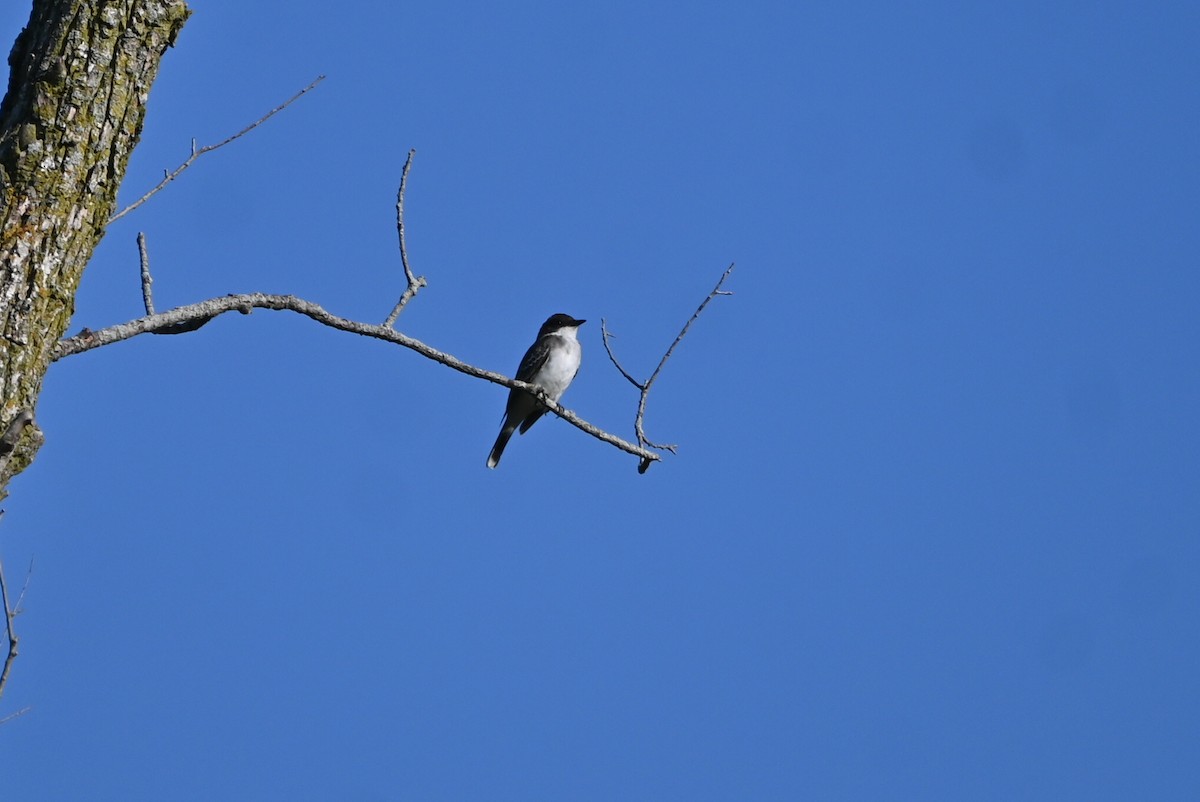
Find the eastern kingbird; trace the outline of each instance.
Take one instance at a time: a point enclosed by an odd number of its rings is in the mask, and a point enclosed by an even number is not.
[[[577,328],[586,322],[560,313],[551,316],[541,327],[535,342],[524,355],[515,376],[517,380],[537,385],[544,389],[549,398],[557,403],[575,376],[581,364],[581,347],[577,339]],[[509,440],[517,427],[523,435],[546,411],[546,407],[528,392],[512,389],[508,398],[503,425],[487,460],[488,468],[496,467]]]

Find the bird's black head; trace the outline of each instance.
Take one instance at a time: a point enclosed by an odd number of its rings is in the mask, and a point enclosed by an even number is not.
[[[576,319],[567,314],[557,313],[548,318],[541,328],[538,335],[539,338],[545,335],[559,330],[565,328],[577,328],[586,322],[586,320]]]

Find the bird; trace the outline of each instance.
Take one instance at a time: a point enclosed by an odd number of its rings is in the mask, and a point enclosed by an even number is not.
[[[535,341],[526,352],[520,363],[515,378],[520,381],[536,385],[542,388],[551,400],[557,403],[575,377],[580,367],[582,350],[577,338],[577,329],[587,321],[558,313],[551,316],[542,324]],[[522,390],[511,388],[501,429],[487,460],[488,469],[496,467],[511,436],[518,428],[522,436],[548,409],[534,395]]]

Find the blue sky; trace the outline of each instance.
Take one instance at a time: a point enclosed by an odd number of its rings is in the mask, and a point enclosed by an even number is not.
[[[739,266],[664,372],[649,401],[647,434],[680,450],[639,477],[635,460],[552,418],[512,442],[498,471],[484,468],[506,393],[394,348],[277,312],[225,317],[186,337],[142,338],[67,359],[51,368],[37,415],[48,442],[6,501],[0,548],[12,585],[36,562],[18,628],[22,649],[0,711],[32,710],[0,727],[6,793],[16,799],[823,799],[1194,799],[1200,792],[1200,600],[1192,579],[1200,568],[1200,260],[1199,13],[1194,4],[693,4],[438,4],[292,3],[287,13],[229,1],[201,2],[164,65],[121,197],[130,201],[186,156],[189,141],[217,142],[323,73],[318,90],[235,145],[206,157],[165,193],[112,227],[85,274],[71,331],[140,316],[135,233],[147,233],[160,309],[232,292],[292,292],[345,316],[381,321],[402,290],[392,204],[406,150],[418,149],[407,197],[408,253],[429,284],[401,317],[400,330],[485,368],[512,372],[543,318],[559,310],[583,318],[584,367],[564,403],[595,424],[630,437],[636,396],[603,356],[598,321],[607,319],[625,367],[644,376],[730,261]],[[27,16],[17,2],[0,10],[0,36],[11,42]]]

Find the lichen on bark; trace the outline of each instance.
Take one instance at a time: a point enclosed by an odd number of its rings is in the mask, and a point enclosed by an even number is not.
[[[191,12],[184,0],[34,0],[28,25],[19,35],[9,57],[10,74],[7,92],[0,106],[0,432],[24,410],[34,411],[53,348],[69,324],[80,279],[114,209],[117,191],[145,120],[147,98],[165,50],[172,44]],[[30,464],[41,438],[36,426],[29,426],[7,464],[0,470],[0,497],[9,479]]]

